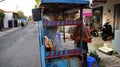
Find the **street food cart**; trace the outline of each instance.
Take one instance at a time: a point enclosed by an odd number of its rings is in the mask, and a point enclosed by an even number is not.
[[[55,50],[47,52],[45,49],[44,41],[46,40],[44,39],[45,33],[45,29],[46,27],[61,26],[66,26],[77,25],[81,25],[80,31],[81,30],[80,34],[82,35],[82,31],[83,15],[82,17],[83,10],[84,8],[88,8],[89,6],[90,0],[41,0],[41,2],[39,6],[38,7],[38,8],[32,10],[33,14],[33,19],[36,21],[38,21],[38,25],[39,37],[40,55],[41,67],[80,67],[80,64],[77,62],[80,60],[75,59],[75,57],[82,56],[83,53],[86,52],[86,51],[81,48],[68,49],[62,50]],[[66,20],[65,13],[69,12],[69,13],[74,11],[76,10],[80,10],[80,13],[79,11],[80,18],[75,20],[74,19],[70,20]],[[49,21],[49,20],[44,19],[44,14],[49,14],[50,12],[53,16],[54,15],[57,13],[62,14],[62,20],[53,20],[53,19]],[[82,48],[82,40],[79,41],[81,41],[80,45]],[[55,36],[54,34],[53,36]]]

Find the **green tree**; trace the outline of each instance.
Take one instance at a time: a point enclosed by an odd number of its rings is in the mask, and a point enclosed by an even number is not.
[[[0,12],[0,18],[3,19],[5,15],[3,12]]]
[[[35,0],[36,4],[35,3],[35,8],[37,8],[37,7],[41,1],[42,0]]]
[[[21,18],[25,18],[24,13],[21,11],[16,12],[18,13],[20,19]]]
[[[3,26],[1,23],[1,21],[2,23],[5,15],[3,12],[0,12],[0,30],[2,30]]]
[[[29,16],[28,19],[28,21],[32,21],[33,20],[32,16]]]
[[[13,18],[15,19],[19,19],[19,17],[18,13],[13,13]]]
[[[35,0],[36,3],[39,4],[40,0]]]
[[[74,29],[74,27],[69,27],[68,29],[68,33],[71,34],[73,33]]]

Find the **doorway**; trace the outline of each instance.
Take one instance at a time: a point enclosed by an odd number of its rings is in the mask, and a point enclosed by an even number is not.
[[[102,21],[103,11],[103,7],[97,7],[99,8],[94,8],[92,11],[93,15],[91,19],[92,20],[93,20],[95,28],[98,30],[100,29],[98,28],[102,25]]]
[[[16,20],[14,20],[14,27],[18,27],[18,21]]]
[[[8,27],[11,28],[13,27],[12,20],[8,20]]]
[[[120,4],[116,4],[118,5],[115,5],[115,23],[114,27],[115,29],[113,30],[120,30]]]

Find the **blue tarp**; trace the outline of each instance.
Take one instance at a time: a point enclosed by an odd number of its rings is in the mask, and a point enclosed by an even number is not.
[[[21,22],[25,22],[27,20],[24,18],[22,18],[18,20],[21,20]]]
[[[62,3],[75,4],[89,4],[90,0],[41,0],[41,3]]]

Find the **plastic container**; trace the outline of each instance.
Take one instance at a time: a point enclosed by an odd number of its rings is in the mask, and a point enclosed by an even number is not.
[[[88,67],[93,67],[93,65],[94,63],[96,67],[98,67],[98,64],[95,58],[89,56],[87,57]]]

